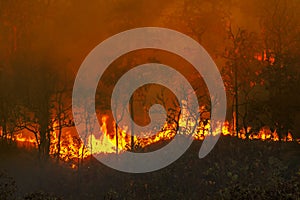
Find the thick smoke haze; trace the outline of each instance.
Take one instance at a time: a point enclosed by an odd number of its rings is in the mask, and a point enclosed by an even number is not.
[[[2,187],[2,169],[7,170],[8,178],[13,177],[19,187],[17,196],[21,197],[26,193],[41,190],[65,196],[69,199],[99,199],[98,195],[112,199],[132,199],[146,195],[149,199],[198,199],[200,193],[213,199],[229,191],[242,193],[275,199],[284,194],[296,196],[299,192],[299,180],[294,184],[293,175],[299,179],[300,107],[300,0],[88,0],[0,0],[0,200],[7,189]],[[184,58],[174,53],[156,49],[145,49],[129,52],[114,60],[103,73],[95,95],[97,115],[101,131],[90,128],[88,123],[84,123],[86,136],[79,139],[76,129],[72,109],[72,91],[77,73],[84,60],[97,45],[114,35],[127,30],[141,27],[161,27],[181,32],[201,44],[217,65],[225,87],[227,99],[226,121],[214,136],[220,136],[220,142],[207,158],[200,160],[190,155],[196,152],[211,129],[211,116],[214,98],[210,99],[207,86],[195,67]],[[194,114],[187,111],[189,94],[184,95],[185,99],[178,100],[173,91],[161,85],[147,84],[135,90],[126,108],[117,114],[119,119],[112,118],[117,109],[111,107],[112,92],[118,80],[132,68],[146,63],[157,63],[167,65],[178,71],[188,80],[197,96],[199,104]],[[170,142],[179,129],[188,135],[195,131],[193,137],[196,148],[192,147],[176,162],[160,171],[147,174],[143,177],[120,173],[97,162],[91,155],[92,151],[107,155],[119,155],[122,151],[143,152],[155,151]],[[167,116],[163,127],[155,127],[153,138],[140,138],[128,134],[135,129],[119,126],[125,109],[138,125],[146,125],[150,122],[149,111],[154,104],[160,104],[165,108]],[[85,120],[90,118],[89,113],[77,112]],[[109,57],[116,45],[104,53]],[[174,86],[180,88],[180,83],[174,79]],[[171,76],[160,72],[157,77]],[[190,121],[183,124],[182,117]],[[179,108],[184,101],[186,108]],[[102,132],[102,137],[93,133]],[[173,44],[181,46],[177,40]],[[103,141],[110,145],[103,146]]]
[[[1,13],[1,44],[2,57],[14,51],[21,51],[26,52],[33,57],[48,56],[53,59],[64,60],[63,65],[67,65],[75,73],[82,61],[89,51],[102,41],[112,35],[125,30],[132,28],[144,26],[160,26],[170,28],[181,31],[189,35],[197,40],[201,40],[202,45],[214,56],[219,51],[223,48],[225,37],[223,21],[229,14],[233,25],[248,29],[252,31],[260,32],[260,17],[266,14],[266,10],[273,10],[272,1],[235,1],[231,0],[211,1],[176,1],[172,0],[162,1],[139,1],[131,0],[127,1],[121,0],[99,1],[93,0],[88,2],[76,1],[52,1],[2,1],[0,5]],[[289,7],[286,9],[297,11],[299,7],[298,1],[289,1]],[[197,26],[204,30],[200,38],[197,30]],[[293,12],[294,17],[299,19],[298,12]],[[197,12],[201,14],[196,16]]]

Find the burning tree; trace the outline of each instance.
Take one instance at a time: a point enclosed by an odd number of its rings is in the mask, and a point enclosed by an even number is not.
[[[54,132],[55,130],[58,132],[56,136],[57,140],[56,142],[55,140],[53,145],[56,145],[56,148],[52,148],[57,152],[51,152],[56,155],[57,160],[60,158],[61,154],[61,150],[62,138],[63,130],[64,128],[74,126],[74,123],[72,119],[71,110],[71,102],[68,100],[70,95],[71,89],[68,89],[68,83],[64,82],[66,83],[64,83],[60,85],[57,84],[57,88],[55,88],[55,91],[53,95],[53,99],[52,103],[54,115],[53,130]]]
[[[265,51],[264,58],[264,67],[260,75],[261,79],[265,81],[265,89],[268,93],[268,98],[265,102],[266,109],[269,111],[270,126],[274,127],[278,131],[279,137],[286,136],[289,131],[294,128],[294,120],[299,109],[298,101],[299,103],[299,82],[300,78],[299,73],[299,37],[300,36],[299,21],[295,16],[297,11],[293,9],[293,2],[284,0],[275,0],[266,2],[264,9],[264,15],[261,16],[261,24],[263,43]]]
[[[16,130],[17,132],[16,121],[16,117],[17,110],[15,106],[16,101],[15,100],[15,94],[11,91],[13,91],[13,83],[12,76],[7,69],[7,67],[1,66],[0,71],[0,120],[1,134],[0,134],[2,138],[9,139],[11,140],[13,138],[13,134]]]
[[[22,88],[22,90],[18,95],[18,102],[17,106],[18,110],[17,123],[18,130],[27,131],[33,133],[41,157],[48,157],[50,153],[54,153],[59,157],[61,141],[60,140],[63,128],[73,125],[71,116],[70,115],[70,102],[68,99],[68,91],[64,82],[60,80],[60,75],[52,68],[50,63],[39,63],[39,66],[33,67],[31,62],[23,60],[22,64],[16,63],[19,67],[25,67],[22,72],[17,74],[18,80],[15,87]],[[59,131],[57,136],[58,140],[54,145],[56,150],[55,152],[50,152],[50,147],[53,143],[52,142],[54,131]]]
[[[230,21],[228,21],[226,26],[228,38],[229,45],[225,48],[225,52],[223,54],[223,58],[225,58],[225,65],[222,69],[222,72],[227,91],[233,98],[232,102],[232,106],[235,134],[239,136],[240,127],[242,127],[246,137],[248,138],[249,134],[248,127],[255,125],[260,127],[255,120],[255,116],[252,115],[252,108],[258,98],[262,98],[261,91],[257,89],[259,85],[258,80],[257,71],[259,71],[260,63],[255,58],[255,53],[259,47],[257,35],[253,32],[248,31],[239,27],[234,30]]]

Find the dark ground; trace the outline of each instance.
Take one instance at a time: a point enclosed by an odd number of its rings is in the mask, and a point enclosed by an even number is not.
[[[158,171],[144,174],[129,174],[116,171],[101,164],[92,158],[86,159],[78,169],[70,169],[70,163],[57,163],[52,159],[41,163],[37,158],[37,150],[20,148],[2,142],[0,148],[0,200],[13,199],[64,199],[68,200],[75,199],[257,199],[300,199],[300,145],[293,142],[286,143],[282,142],[250,141],[223,136],[209,155],[203,159],[198,158],[201,141],[195,141],[186,153],[179,159],[169,166]],[[163,144],[154,144],[158,146]]]

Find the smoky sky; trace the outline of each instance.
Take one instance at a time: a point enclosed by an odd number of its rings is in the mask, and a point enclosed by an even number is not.
[[[46,54],[51,59],[55,60],[75,73],[88,52],[105,39],[116,33],[132,28],[147,26],[157,26],[170,28],[184,32],[200,42],[213,57],[218,50],[223,48],[226,37],[222,30],[224,30],[224,23],[222,20],[221,11],[231,16],[233,25],[242,27],[254,31],[259,31],[259,17],[266,13],[272,1],[260,1],[256,0],[248,1],[224,0],[218,1],[197,1],[193,0],[189,1],[182,1],[170,0],[162,1],[112,0],[106,1],[94,0],[87,2],[77,0],[73,1],[64,0],[56,1],[23,1],[16,0],[12,1],[1,1],[0,6],[1,12],[0,16],[2,33],[0,38],[2,57],[10,53],[6,53],[13,50],[15,44],[18,51],[28,52],[35,59],[36,55]],[[200,37],[194,35],[192,29],[198,26],[203,26],[204,32]],[[297,11],[299,4],[297,1],[290,1],[293,9]],[[188,23],[190,18],[193,23]],[[18,41],[13,41],[15,36]]]

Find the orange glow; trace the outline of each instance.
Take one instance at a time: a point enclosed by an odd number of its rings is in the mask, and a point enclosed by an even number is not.
[[[107,124],[108,116],[103,116],[101,120],[102,122],[101,130],[102,134],[98,139],[94,134],[90,134],[87,140],[87,145],[86,147],[78,137],[72,135],[70,132],[66,132],[62,135],[60,145],[60,158],[65,161],[76,159],[87,158],[93,153],[100,153],[104,154],[117,153],[115,152],[121,153],[130,149],[131,143],[131,138],[127,131],[128,127],[118,128],[117,135],[118,133],[118,151],[116,151],[116,134],[108,133]],[[166,124],[165,125],[164,129],[153,136],[142,138],[134,137],[134,143],[141,148],[144,148],[159,141],[170,140],[177,134],[173,126]],[[256,133],[252,133],[248,136],[250,140],[275,141],[279,141],[279,137],[276,131],[272,132],[269,127],[263,127]],[[183,112],[183,119],[179,120],[179,134],[188,134],[196,124],[193,120],[188,120],[187,124],[185,120],[189,117],[189,113]],[[210,126],[210,122],[208,119],[208,123],[200,123],[193,136],[195,140],[202,140],[209,134]],[[221,126],[221,129],[214,132],[211,134],[214,136],[221,134],[225,136],[236,136],[229,122],[227,121]],[[51,133],[50,155],[56,155],[58,150],[58,133],[56,130]],[[13,140],[20,142],[27,142],[35,145],[36,141],[34,137],[26,137],[21,133],[14,135]],[[289,142],[295,140],[300,144],[300,139],[293,139],[292,134],[288,132],[288,135],[281,140]],[[246,139],[246,135],[244,130],[241,130],[238,134],[238,138],[242,139]],[[70,168],[76,168],[76,165],[72,164]],[[150,133],[144,133],[145,137]],[[251,130],[249,126],[247,132]]]
[[[293,141],[293,138],[291,133],[289,131],[286,137],[284,137],[284,141],[288,141],[289,142]]]
[[[258,60],[258,61],[262,61],[263,59],[263,55],[262,55],[259,53],[258,53],[254,55],[254,58]]]
[[[256,53],[254,56],[255,59],[259,61],[267,61],[272,65],[273,65],[275,61],[275,57],[274,53],[271,53],[273,52],[269,49],[270,50],[264,50],[263,53]]]
[[[24,142],[35,143],[36,142],[35,138],[31,137],[24,137],[22,133],[17,134],[15,136],[15,140],[19,141],[20,142]]]

